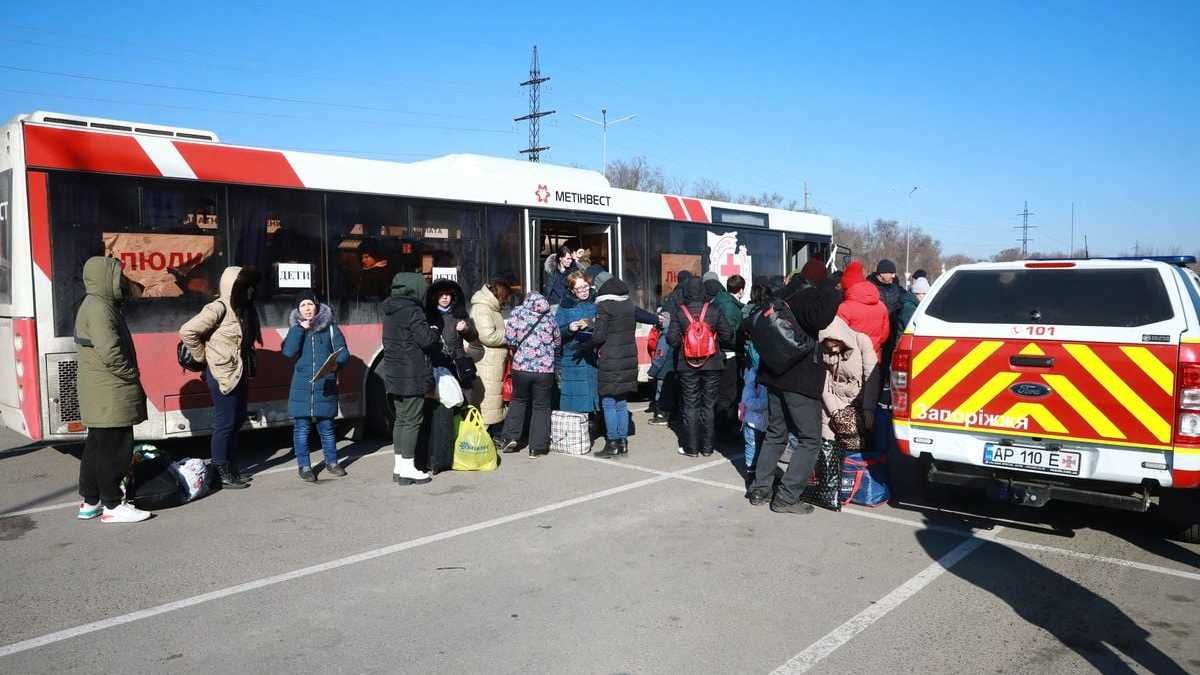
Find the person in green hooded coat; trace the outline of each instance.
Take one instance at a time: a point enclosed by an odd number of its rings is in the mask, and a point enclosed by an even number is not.
[[[79,492],[82,499],[78,514],[80,520],[100,517],[102,522],[141,522],[151,515],[125,502],[121,484],[131,465],[133,445],[133,426],[147,420],[146,397],[140,381],[140,375],[134,343],[119,306],[129,296],[129,287],[116,258],[96,256],[87,260],[82,271],[86,295],[76,315],[74,339],[78,347],[78,392],[81,420],[88,429],[79,475]]]

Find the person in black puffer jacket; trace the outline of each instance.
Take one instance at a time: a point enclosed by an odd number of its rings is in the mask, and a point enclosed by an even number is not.
[[[763,358],[757,380],[768,388],[768,430],[754,468],[754,479],[747,494],[752,505],[770,502],[772,511],[786,513],[810,513],[813,507],[799,500],[818,457],[822,435],[821,400],[826,371],[817,345],[820,331],[832,323],[843,296],[835,281],[826,279],[824,266],[816,265],[795,276],[772,300],[786,302],[801,329],[812,339],[813,351],[783,372],[772,372]],[[772,495],[777,464],[788,443],[789,434],[796,434],[799,442],[783,477]]]
[[[604,457],[616,457],[628,453],[628,415],[627,397],[637,391],[638,355],[635,334],[637,309],[629,298],[629,287],[619,279],[610,278],[599,287],[596,300],[597,312],[590,345],[597,349],[598,387],[606,427],[606,445],[597,455]]]
[[[431,329],[440,336],[430,360],[433,368],[444,368],[457,377],[464,394],[464,400],[469,399],[475,373],[475,362],[483,357],[483,352],[474,323],[469,317],[463,289],[454,281],[442,278],[431,285],[425,295],[425,314]],[[426,453],[418,459],[418,466],[434,474],[450,469],[453,463],[454,410],[443,406],[437,398],[426,400],[425,419]]]
[[[668,328],[667,339],[676,356],[676,370],[680,383],[683,420],[682,454],[692,457],[699,455],[710,456],[714,451],[714,407],[721,374],[726,362],[720,346],[733,344],[733,329],[717,307],[707,302],[702,280],[690,276],[683,284],[683,291]],[[683,343],[691,320],[687,317],[700,321],[702,312],[705,321],[711,328],[718,341],[717,351],[700,365],[693,365],[684,355]]]
[[[393,433],[395,459],[394,463],[393,480],[401,485],[427,483],[431,480],[429,475],[415,468],[415,452],[424,415],[425,394],[434,387],[429,353],[437,353],[440,344],[437,333],[431,329],[421,303],[426,285],[424,278],[420,273],[399,273],[394,276],[391,286],[391,294],[382,304],[383,319],[382,324],[383,358],[382,367],[386,388],[395,410]]]

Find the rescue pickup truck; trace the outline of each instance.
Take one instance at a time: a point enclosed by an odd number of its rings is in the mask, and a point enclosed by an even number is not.
[[[957,267],[937,280],[900,339],[891,364],[893,419],[900,453],[919,459],[923,476],[929,483],[983,489],[993,497],[1034,508],[1058,499],[1143,512],[1155,503],[1182,540],[1200,542],[1200,278],[1188,267],[1196,258],[1179,258],[1051,260],[972,264]]]

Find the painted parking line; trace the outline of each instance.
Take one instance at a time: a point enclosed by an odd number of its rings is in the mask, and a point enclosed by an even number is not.
[[[1196,581],[1200,581],[1200,573],[1185,571],[1147,563],[1074,551],[1068,549],[991,536],[983,538],[993,543],[1017,549],[1031,550],[1055,555],[1144,571]],[[912,528],[972,538],[980,537],[970,528],[933,524],[884,514],[853,506],[843,506],[841,513],[863,518],[901,525]],[[638,465],[586,456],[571,456],[577,459],[582,459],[657,475],[670,475],[672,479],[707,485],[741,493],[745,492],[744,486],[725,482],[705,479],[677,472],[673,473]],[[992,533],[998,532],[1002,526],[998,526]]]
[[[255,590],[365,562],[420,547],[594,501],[672,479],[676,476],[704,470],[725,462],[721,459],[694,466],[674,474],[657,475],[645,479],[465,526],[279,574],[117,616],[80,625],[0,647],[1,658],[115,627]]]

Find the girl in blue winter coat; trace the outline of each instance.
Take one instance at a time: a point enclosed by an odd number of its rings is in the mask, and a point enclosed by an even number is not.
[[[768,400],[766,387],[758,383],[759,355],[752,342],[746,342],[747,368],[745,372],[744,383],[739,410],[743,431],[745,464],[748,475],[753,473],[756,456],[763,442],[767,428]]]
[[[317,479],[311,469],[309,454],[309,438],[314,425],[321,442],[326,470],[334,476],[345,476],[346,472],[337,462],[337,452],[333,421],[338,411],[338,393],[336,369],[313,382],[313,378],[332,353],[337,352],[336,363],[339,370],[349,359],[349,352],[343,334],[333,321],[332,309],[327,305],[319,302],[311,292],[299,296],[297,306],[289,316],[289,331],[280,350],[285,357],[296,359],[289,395],[288,413],[294,420],[294,450],[301,480],[314,483]]]

